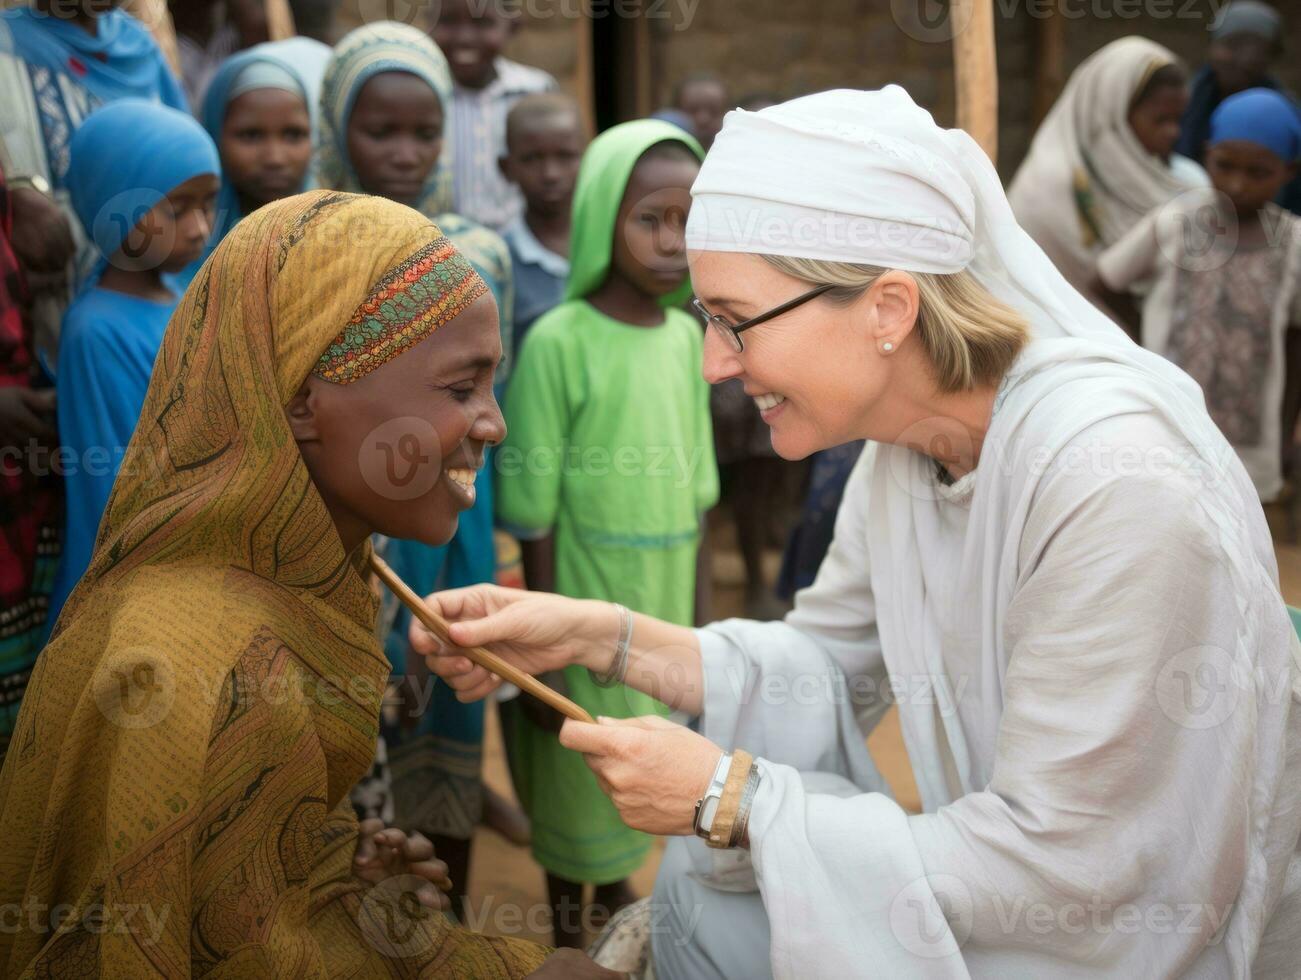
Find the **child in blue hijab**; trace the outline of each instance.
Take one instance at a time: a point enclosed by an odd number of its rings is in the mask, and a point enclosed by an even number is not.
[[[1301,249],[1301,219],[1274,202],[1281,189],[1296,175],[1301,151],[1301,119],[1291,100],[1273,89],[1252,88],[1226,98],[1212,113],[1204,163],[1214,187],[1187,193],[1150,215],[1099,258],[1098,273],[1104,285],[1120,292],[1149,277],[1153,281],[1142,308],[1141,343],[1178,364],[1202,386],[1210,414],[1239,455],[1264,503],[1277,499],[1294,454],[1293,438],[1301,402]]]
[[[286,43],[257,45],[228,59],[211,79],[204,98],[200,120],[219,151],[222,179],[213,231],[204,254],[178,276],[179,285],[187,285],[206,258],[245,215],[275,200],[307,190],[313,151],[313,101],[302,73],[286,58]]]
[[[216,147],[202,127],[187,113],[138,100],[119,100],[92,113],[72,137],[67,181],[73,208],[100,257],[93,276],[75,298],[64,316],[56,373],[58,416],[67,497],[67,529],[47,622],[53,626],[64,601],[88,565],[99,526],[122,457],[136,425],[165,328],[180,298],[163,277],[186,267],[203,253],[212,227],[220,170]]]

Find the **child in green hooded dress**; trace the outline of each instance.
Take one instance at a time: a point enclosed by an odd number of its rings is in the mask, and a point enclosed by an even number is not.
[[[564,302],[537,320],[521,350],[505,402],[509,435],[498,456],[498,517],[522,539],[528,586],[576,597],[607,600],[687,626],[694,621],[701,515],[717,501],[718,489],[699,324],[681,308],[689,293],[683,235],[690,191],[702,153],[697,141],[668,123],[644,120],[617,125],[593,141],[584,156],[575,189],[569,273]],[[581,943],[583,882],[596,884],[595,906],[611,911],[631,898],[625,879],[646,859],[651,839],[625,826],[579,754],[562,749],[556,736],[560,723],[530,699],[509,711],[508,740],[515,784],[533,823],[533,855],[547,872],[556,945]],[[582,668],[570,668],[547,679],[596,716],[630,717],[667,711],[658,701],[626,687],[601,688]]]

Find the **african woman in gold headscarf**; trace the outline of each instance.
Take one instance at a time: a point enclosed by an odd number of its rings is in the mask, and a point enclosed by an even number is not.
[[[486,447],[505,434],[491,386],[500,351],[495,306],[482,281],[433,223],[409,208],[364,196],[319,191],[275,203],[244,219],[204,265],[169,325],[141,416],[100,528],[93,562],[63,610],[52,641],[39,658],[0,780],[0,976],[217,977],[522,977],[543,962],[544,948],[457,930],[435,911],[445,870],[426,841],[369,821],[360,834],[347,792],[372,761],[380,697],[390,670],[374,638],[376,602],[364,576],[371,532],[442,544],[473,500],[473,479]]]

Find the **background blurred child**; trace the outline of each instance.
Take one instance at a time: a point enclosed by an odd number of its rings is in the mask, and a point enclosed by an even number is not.
[[[498,230],[506,228],[524,209],[522,193],[503,176],[497,162],[505,150],[506,116],[513,104],[527,94],[556,89],[555,79],[544,71],[507,59],[500,53],[517,25],[498,0],[445,0],[439,6],[433,37],[449,61],[455,83],[446,127],[451,141],[455,212]]]
[[[56,375],[60,440],[74,461],[66,473],[67,531],[51,604],[50,625],[89,563],[97,533],[124,451],[136,426],[163,334],[180,297],[163,278],[184,268],[202,254],[211,233],[220,172],[216,145],[188,113],[137,100],[123,100],[98,109],[79,127],[70,144],[71,159],[66,178],[75,212],[102,257],[96,273],[65,312]]]
[[[570,97],[557,93],[539,93],[523,97],[508,113],[506,151],[500,162],[502,174],[523,193],[525,210],[503,233],[511,251],[515,279],[514,348],[518,350],[526,333],[536,319],[561,301],[569,268],[571,214],[574,188],[586,140],[578,107]]]
[[[1241,458],[1263,502],[1273,501],[1283,486],[1283,458],[1289,454],[1301,395],[1301,348],[1296,343],[1301,310],[1301,220],[1272,202],[1282,187],[1294,176],[1301,147],[1301,122],[1288,98],[1270,89],[1252,89],[1227,98],[1213,113],[1205,162],[1214,190],[1191,192],[1152,213],[1098,259],[1098,273],[1102,286],[1118,292],[1151,275],[1154,281],[1142,309],[1141,343],[1180,365],[1202,386],[1210,414]]]
[[[575,196],[566,301],[537,321],[524,344],[506,400],[509,435],[499,455],[498,515],[524,542],[525,576],[531,588],[618,602],[680,624],[692,625],[697,595],[701,515],[717,502],[718,486],[708,411],[708,388],[701,375],[701,325],[680,308],[689,293],[683,235],[690,191],[702,154],[695,139],[666,122],[644,120],[618,125],[595,139],[582,160]],[[596,884],[595,904],[611,912],[632,898],[626,879],[646,858],[651,839],[626,827],[580,755],[559,746],[556,720],[533,701],[511,732],[510,762],[521,799],[533,822],[533,854],[547,872],[555,941],[568,947],[581,944],[583,882]],[[621,685],[602,687],[584,670],[567,669],[558,685],[595,716],[629,717],[666,712],[660,702]]]

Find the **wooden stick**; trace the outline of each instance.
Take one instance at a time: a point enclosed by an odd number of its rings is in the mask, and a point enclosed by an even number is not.
[[[179,81],[181,77],[181,69],[178,44],[171,14],[167,6],[166,0],[133,0],[127,6],[128,10],[147,27],[156,43]]]
[[[451,640],[447,622],[410,589],[382,558],[372,552],[369,560],[375,573],[420,622],[444,643],[459,650],[470,660],[542,701],[568,718],[594,724],[594,718],[584,709],[536,679],[510,664],[497,655],[481,647],[460,647]]]
[[[951,22],[958,27],[953,40],[957,117],[957,125],[968,132],[985,151],[992,161],[996,162],[998,126],[998,83],[992,0],[953,0],[949,14]]]
[[[296,32],[292,10],[289,5],[288,0],[265,0],[265,11],[269,41],[275,41],[284,40],[295,36]]]

